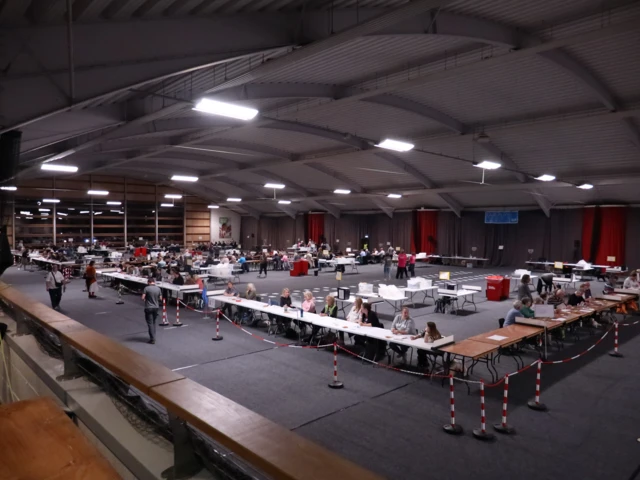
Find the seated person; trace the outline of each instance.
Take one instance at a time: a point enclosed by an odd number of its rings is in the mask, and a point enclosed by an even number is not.
[[[239,317],[243,320],[247,320],[252,316],[252,321],[251,326],[255,326],[258,322],[258,318],[254,315],[252,315],[252,310],[247,308],[239,307],[238,312]],[[256,287],[253,283],[248,283],[244,294],[244,298],[248,300],[257,300],[258,298]]]
[[[394,318],[391,329],[393,334],[398,335],[414,335],[416,332],[415,323],[410,317],[409,310],[407,307],[403,307],[401,313]],[[392,343],[391,342],[390,348],[400,356],[400,364],[407,364],[406,353],[409,347]]]
[[[385,356],[386,345],[386,341],[378,340],[373,338],[356,335],[354,343],[360,345],[365,344],[365,358],[377,361]],[[363,303],[362,308],[362,319],[360,322],[360,326],[367,327],[384,328],[384,326],[379,319],[376,312],[372,310],[372,305],[368,303]]]
[[[157,266],[159,269],[166,268],[167,264],[163,257],[159,257],[157,264]]]
[[[630,274],[625,280],[623,284],[623,288],[628,289],[640,289],[640,282],[638,282],[638,275],[636,270],[633,270]]]
[[[551,297],[550,296],[547,302],[548,304],[553,305],[557,308],[559,306],[564,306],[565,302],[565,293],[563,289],[559,288],[558,288]]]
[[[172,284],[180,286],[184,285],[184,279],[177,268],[172,269],[173,277]]]
[[[572,294],[571,294],[567,303],[570,306],[578,306],[584,303],[585,302],[584,295],[584,291],[580,288],[579,288]]]
[[[505,316],[505,321],[502,327],[507,327],[516,323],[516,317],[523,317],[523,315],[520,311],[523,306],[521,300],[517,300],[513,302],[512,307]]]
[[[358,323],[362,320],[362,315],[363,313],[362,309],[363,301],[361,297],[356,297],[353,305],[351,309],[347,315],[346,320],[351,322]],[[341,341],[344,342],[344,332],[339,330],[338,334]],[[349,336],[351,338],[354,336],[350,333]]]
[[[223,296],[228,297],[235,297],[240,296],[238,292],[231,281],[227,281],[227,287],[223,293]],[[231,303],[224,303],[221,309],[222,313],[227,315],[227,317],[232,317],[233,312]]]
[[[286,307],[285,310],[292,307],[292,301],[289,288],[284,288],[282,291],[279,302],[280,307]],[[271,322],[275,321],[278,325],[285,321],[289,325],[291,320],[289,318],[283,317],[277,315],[269,314],[268,317]]]
[[[282,269],[287,271],[290,270],[290,266],[288,257],[286,253],[284,253],[281,260],[282,262],[282,266],[281,264]]]
[[[320,314],[320,316],[328,316],[333,318],[337,318],[338,309],[334,297],[328,294],[325,299],[325,305]],[[322,327],[315,325],[312,328],[312,333],[308,343],[313,343],[318,332]]]
[[[196,275],[194,274],[190,274],[184,282],[184,285],[197,285],[198,283],[198,279]]]
[[[437,328],[435,323],[429,320],[425,329],[416,335],[412,337],[412,340],[415,340],[419,338],[424,338],[425,343],[432,343],[443,338]],[[428,351],[421,349],[417,349],[418,361],[418,367],[428,367],[428,362],[427,358],[428,356]]]
[[[521,307],[520,312],[524,318],[533,318],[535,317],[535,313],[533,309],[531,307],[532,303],[531,299],[527,298],[526,298],[522,300],[522,309]]]
[[[586,282],[582,284],[581,283],[580,288],[583,292],[583,296],[586,303],[590,303],[593,299],[593,296],[590,287],[590,282]]]

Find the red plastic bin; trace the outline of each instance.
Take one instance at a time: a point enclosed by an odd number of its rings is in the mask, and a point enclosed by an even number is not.
[[[486,296],[489,301],[501,301],[509,297],[510,282],[509,279],[501,276],[487,276],[486,279],[487,283],[486,288]]]

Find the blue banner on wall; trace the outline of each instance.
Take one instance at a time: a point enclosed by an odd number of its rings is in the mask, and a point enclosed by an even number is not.
[[[519,216],[517,211],[485,211],[485,224],[517,224]]]

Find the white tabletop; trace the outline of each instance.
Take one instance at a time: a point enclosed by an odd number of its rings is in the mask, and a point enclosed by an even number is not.
[[[162,289],[169,290],[179,292],[183,292],[187,291],[190,292],[196,291],[200,291],[198,285],[175,285],[171,283],[165,282],[157,282],[154,284]],[[104,276],[117,279],[129,281],[146,285],[148,284],[148,280],[149,279],[121,273],[113,272],[102,273]]]
[[[440,296],[455,297],[462,297],[475,294],[480,292],[472,290],[458,289],[460,290],[454,291],[455,290],[438,289],[438,295]]]
[[[381,328],[361,326],[353,322],[306,312],[301,317],[298,309],[291,309],[285,313],[283,306],[281,307],[251,300],[239,299],[236,297],[214,296],[213,299],[217,301],[276,315],[295,320],[300,320],[321,327],[367,337],[390,342],[424,350],[430,351],[437,346],[441,346],[446,344],[441,340],[433,344],[425,343],[423,339],[411,340],[411,336],[407,335],[394,335],[388,330]],[[444,339],[447,343],[453,343],[454,338],[451,336]]]

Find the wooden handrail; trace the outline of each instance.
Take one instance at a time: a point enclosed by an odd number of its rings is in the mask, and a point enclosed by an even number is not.
[[[44,328],[57,335],[65,343],[73,347],[163,405],[168,411],[192,425],[235,454],[266,474],[274,478],[291,480],[301,479],[380,480],[379,476],[271,421],[219,394],[149,359],[30,298],[12,287],[0,282],[0,297],[26,314]]]

